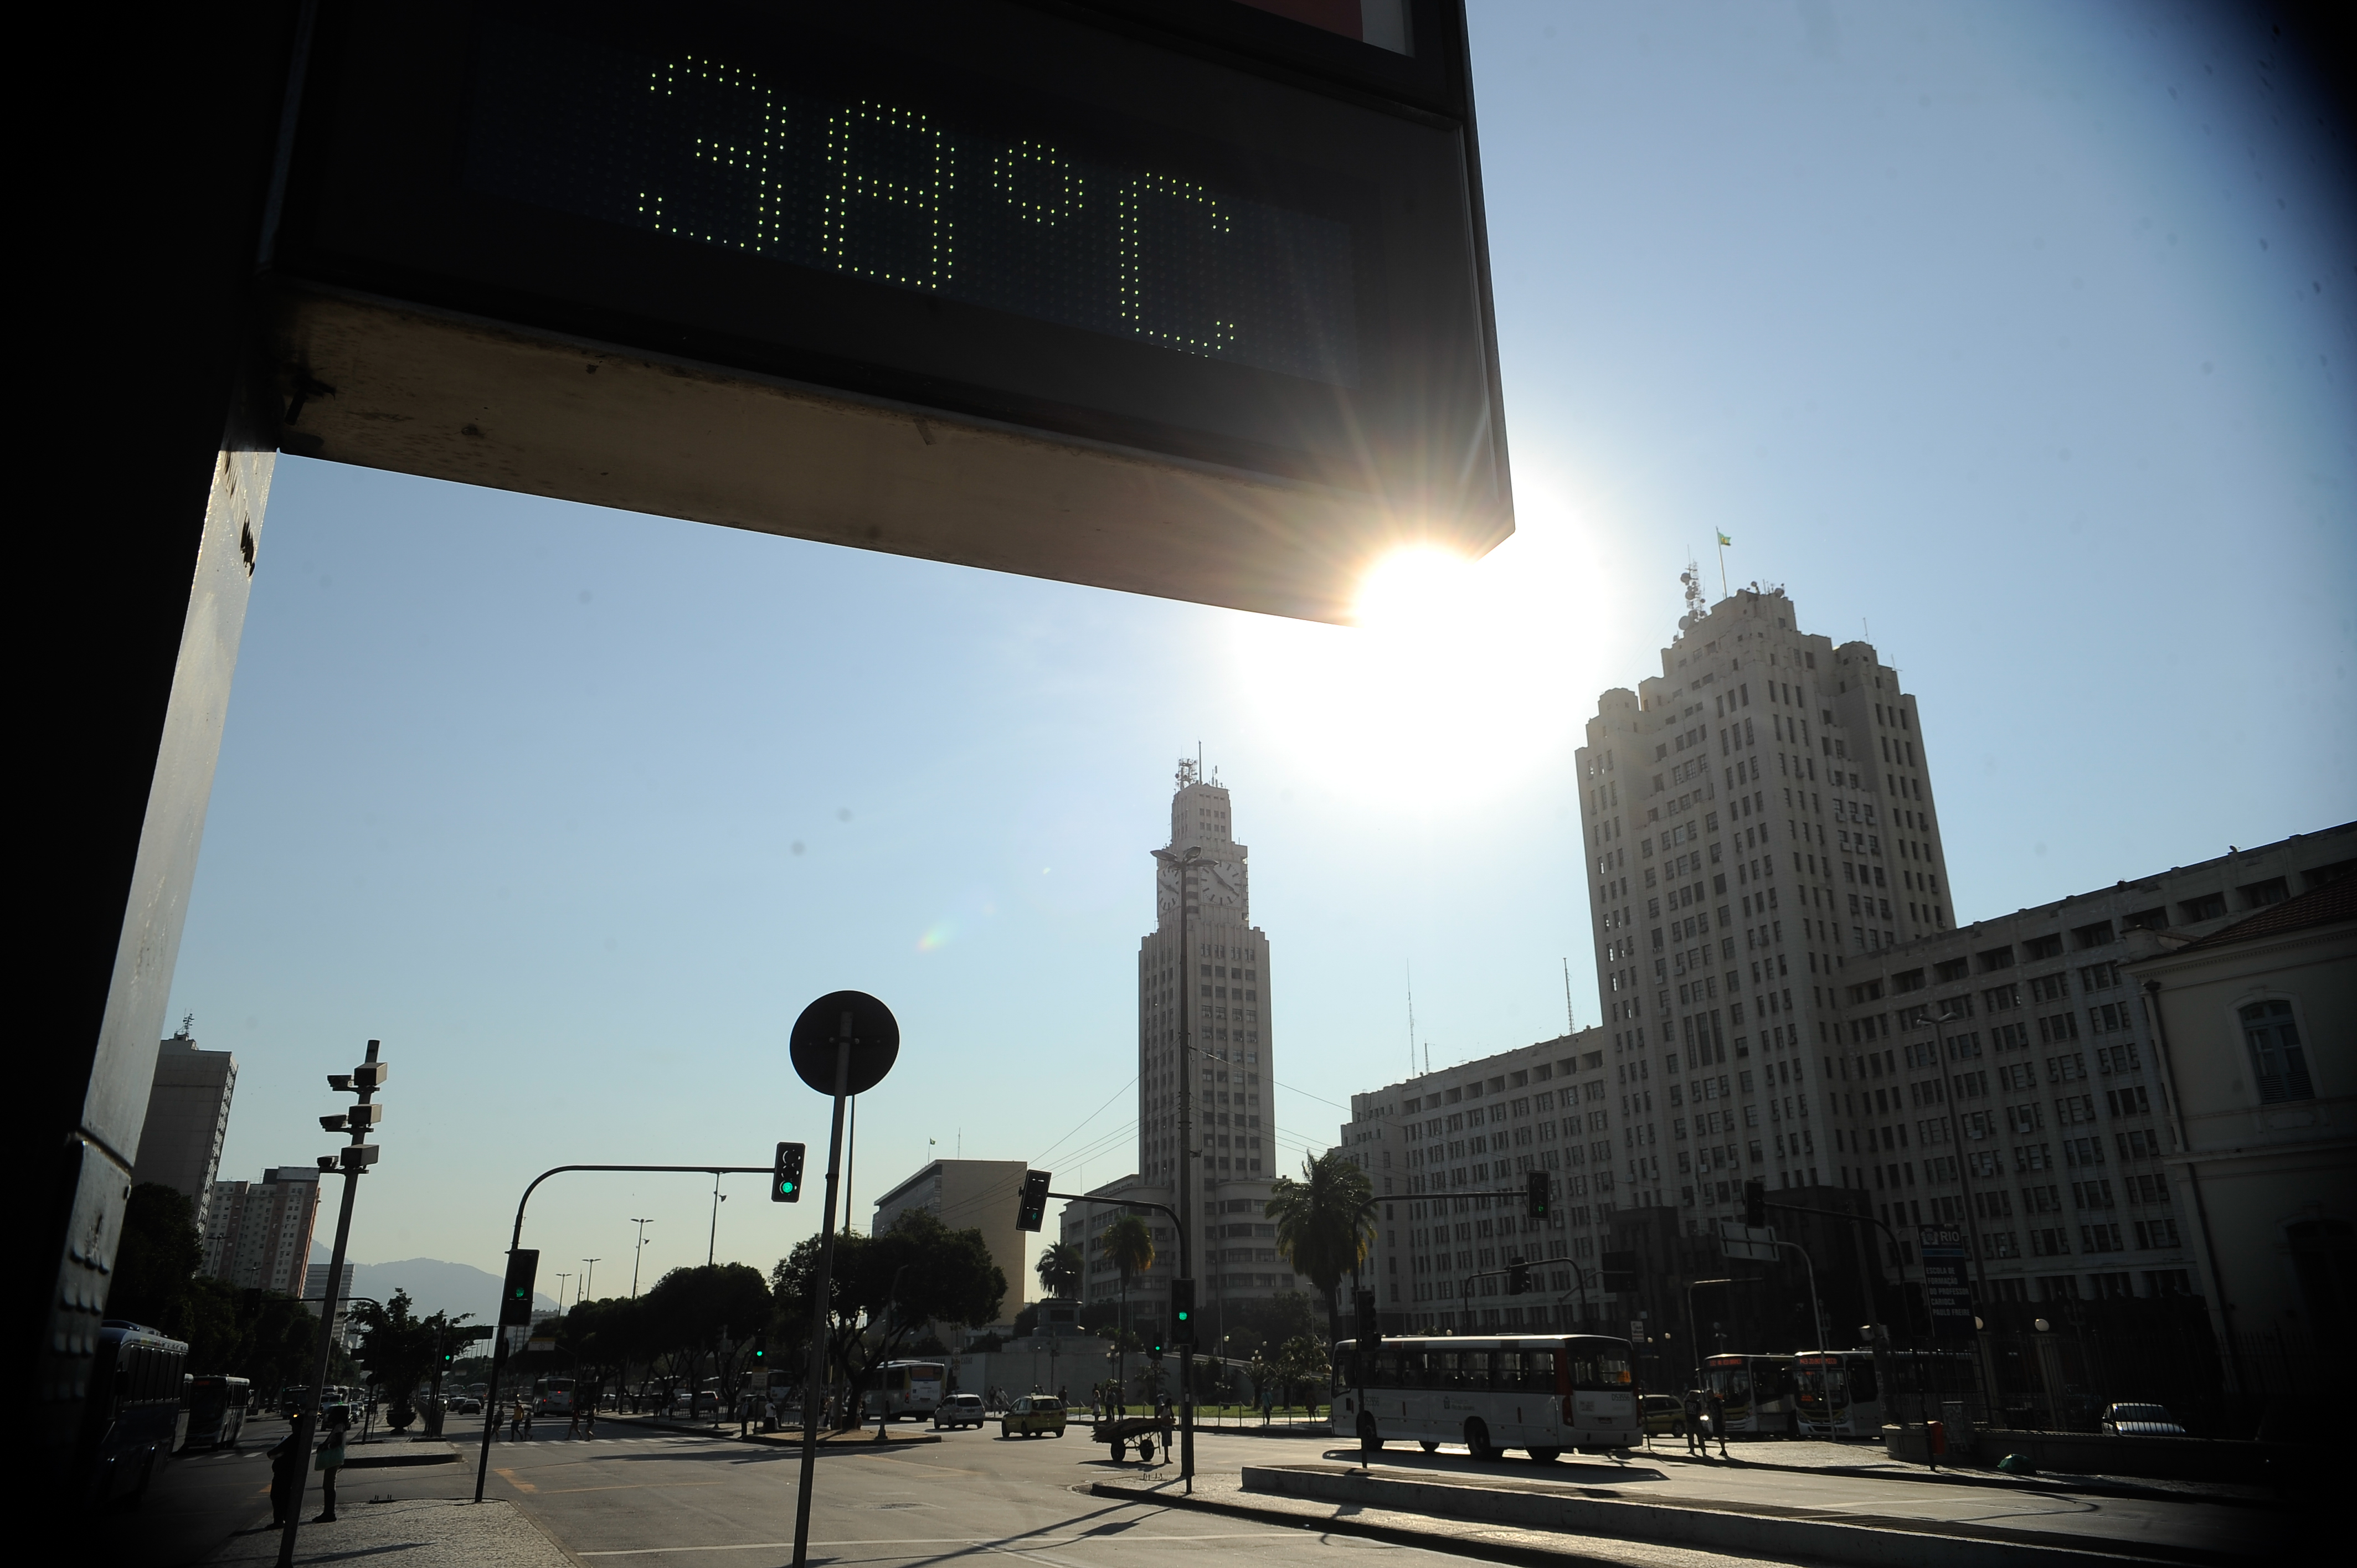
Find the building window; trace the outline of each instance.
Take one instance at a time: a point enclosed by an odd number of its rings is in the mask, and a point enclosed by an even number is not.
[[[2262,1103],[2314,1099],[2313,1089],[2289,1002],[2271,1000],[2248,1004],[2239,1011]]]

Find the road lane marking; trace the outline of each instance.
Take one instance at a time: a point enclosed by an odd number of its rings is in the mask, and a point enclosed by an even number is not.
[[[519,1479],[513,1468],[500,1467],[494,1467],[494,1472],[512,1487],[523,1493],[536,1493],[539,1489],[534,1484]]]

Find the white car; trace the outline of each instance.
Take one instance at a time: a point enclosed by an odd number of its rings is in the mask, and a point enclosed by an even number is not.
[[[934,1412],[933,1425],[935,1430],[970,1426],[979,1429],[985,1424],[985,1413],[982,1398],[973,1394],[952,1394],[944,1397]]]
[[[2101,1419],[2101,1429],[2104,1434],[2139,1437],[2182,1437],[2189,1434],[2164,1406],[2153,1403],[2115,1402],[2105,1407]]]

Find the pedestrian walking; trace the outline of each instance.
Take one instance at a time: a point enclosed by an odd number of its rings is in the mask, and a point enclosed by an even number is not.
[[[567,1435],[568,1439],[578,1437],[582,1414],[582,1402],[576,1388],[576,1396],[570,1404],[568,1414],[568,1423]]]
[[[1720,1391],[1715,1389],[1709,1391],[1707,1398],[1711,1428],[1718,1442],[1720,1457],[1727,1458],[1727,1417],[1724,1397]]]
[[[511,1441],[520,1441],[523,1435],[528,1416],[527,1403],[522,1395],[518,1395],[512,1403],[510,1421]]]
[[[327,1428],[315,1459],[315,1467],[322,1473],[323,1511],[311,1521],[317,1523],[336,1522],[336,1487],[338,1475],[346,1461],[346,1436],[350,1423],[350,1409],[344,1406],[333,1406],[326,1413]]]
[[[598,1390],[593,1386],[585,1403],[581,1408],[584,1435],[594,1439]]]
[[[1699,1391],[1689,1389],[1684,1396],[1684,1429],[1689,1454],[1706,1454],[1706,1434],[1704,1426],[1705,1406]]]
[[[291,1431],[268,1451],[271,1466],[270,1496],[274,1528],[283,1528],[289,1518],[299,1510],[304,1475],[305,1454],[296,1446],[295,1433]]]

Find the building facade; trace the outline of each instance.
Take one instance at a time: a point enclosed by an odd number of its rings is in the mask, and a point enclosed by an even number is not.
[[[1026,1265],[1024,1234],[1016,1226],[1021,1187],[1027,1166],[1024,1161],[947,1159],[932,1161],[876,1201],[873,1234],[883,1234],[901,1214],[914,1208],[930,1212],[951,1230],[979,1230],[993,1262],[1006,1276],[1007,1290],[997,1321],[1011,1324],[1016,1314],[1031,1297],[1035,1281]]]
[[[1686,611],[1656,677],[1604,693],[1576,757],[1589,868],[1592,943],[1611,1058],[1613,1106],[1622,1113],[1619,1173],[1630,1207],[1676,1208],[1701,1224],[1735,1215],[1747,1177],[1781,1189],[1832,1184],[1850,1120],[1811,1046],[1828,1035],[1848,966],[1952,928],[1953,915],[1926,735],[1916,702],[1869,645],[1806,634],[1782,590],[1748,588],[1706,607],[1689,572]]]
[[[309,1261],[322,1173],[315,1165],[265,1169],[259,1182],[221,1181],[213,1184],[210,1210],[213,1222],[205,1233],[202,1273],[242,1288],[256,1288],[297,1297],[308,1295]]]
[[[2214,890],[2244,903],[2288,893],[2209,935],[2183,943],[2149,930],[2131,933],[2127,972],[2147,1005],[2175,1148],[2165,1162],[2196,1280],[2239,1382],[2261,1381],[2287,1362],[2313,1367],[2317,1354],[2357,1327],[2357,875],[2330,864],[2297,874],[2315,886],[2301,891],[2237,863]]]
[[[1533,1329],[1572,1326],[1602,1315],[1609,1304],[1596,1275],[1615,1207],[1616,1143],[1606,1031],[1596,1027],[1426,1074],[1351,1097],[1351,1120],[1340,1129],[1340,1146],[1367,1172],[1378,1197],[1378,1230],[1361,1282],[1376,1290],[1379,1321],[1396,1331]],[[1526,1214],[1527,1176],[1533,1169],[1551,1173],[1553,1203],[1544,1221]],[[1532,1270],[1530,1290],[1512,1294],[1507,1270],[1518,1259]]]
[[[235,1089],[237,1066],[233,1053],[199,1049],[191,1035],[192,1018],[176,1035],[160,1042],[149,1101],[133,1175],[135,1184],[156,1183],[175,1188],[192,1201],[200,1235],[209,1230],[211,1199]]]
[[[1975,1298],[1999,1304],[2207,1296],[2187,1177],[2190,1129],[2178,1083],[2199,1082],[2211,1106],[2234,1104],[2228,1082],[2248,1079],[2240,1039],[2201,1029],[2166,1051],[2133,964],[2163,947],[2194,951],[2236,920],[2357,871],[2357,824],[2349,824],[1986,919],[1856,961],[1823,997],[1831,1013],[1812,1054],[1839,1108],[1831,1155],[1840,1185],[1867,1191],[1875,1215],[1900,1233],[1899,1268],[1917,1278],[1908,1229],[1927,1222],[1962,1227],[1975,1257]]]

